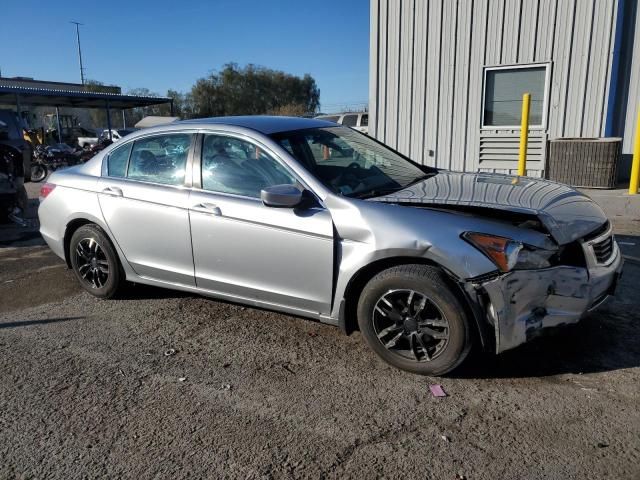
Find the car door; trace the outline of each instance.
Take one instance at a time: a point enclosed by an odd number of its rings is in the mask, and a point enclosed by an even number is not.
[[[247,138],[218,134],[203,134],[200,154],[194,162],[194,187],[190,199],[190,215],[196,282],[198,287],[239,298],[288,307],[313,313],[328,313],[330,308],[333,276],[333,225],[329,212],[319,204],[306,208],[274,208],[265,206],[260,199],[260,189],[271,185],[296,183],[296,179],[290,171],[270,153]]]
[[[99,189],[99,200],[102,212],[108,227],[132,268],[141,276],[165,282],[195,286],[188,213],[189,190],[185,186],[185,178],[191,178],[186,173],[190,167],[190,155],[195,134],[180,132],[147,136],[128,142],[112,151],[107,158]]]

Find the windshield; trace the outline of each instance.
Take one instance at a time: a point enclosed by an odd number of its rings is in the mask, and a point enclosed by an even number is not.
[[[382,144],[361,133],[346,127],[331,127],[308,129],[278,133],[270,136],[291,154],[319,180],[335,193],[350,197],[363,198],[372,197],[397,191],[436,173],[435,169],[418,166]]]

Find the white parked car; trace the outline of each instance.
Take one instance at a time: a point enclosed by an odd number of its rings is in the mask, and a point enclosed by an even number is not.
[[[111,141],[115,142],[132,133],[138,129],[130,128],[124,129],[111,129]],[[109,129],[104,129],[100,135],[100,139],[104,139],[109,138]]]
[[[333,122],[347,126],[366,134],[368,134],[368,112],[347,112],[343,113],[328,115],[321,115],[314,118],[322,120]]]
[[[65,128],[62,129],[63,135],[63,141],[72,142],[73,137],[75,136],[77,144],[80,148],[88,148],[94,145],[98,142],[98,136],[95,131],[90,130],[82,127],[74,127],[69,130],[68,135],[72,138],[64,140],[65,132]]]

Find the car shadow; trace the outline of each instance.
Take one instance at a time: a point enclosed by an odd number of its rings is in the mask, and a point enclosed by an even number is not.
[[[36,246],[45,245],[44,239],[38,231],[24,229],[24,231],[11,232],[11,234],[0,234],[0,249],[2,248],[26,246]],[[12,224],[9,228],[17,230]],[[9,237],[5,239],[4,237]]]
[[[197,296],[196,294],[165,288],[136,283],[127,285],[118,296],[118,299],[125,300],[141,300],[166,299],[193,297]]]
[[[22,327],[30,326],[35,325],[44,325],[54,323],[64,322],[74,320],[79,320],[87,318],[83,316],[74,316],[72,317],[63,317],[47,319],[28,320],[24,321],[10,322],[0,323],[0,329]]]
[[[45,245],[45,242],[39,232],[39,224],[37,216],[37,211],[39,202],[37,198],[31,198],[28,203],[27,211],[20,217],[21,223],[15,223],[9,219],[0,219],[0,248]]]
[[[593,314],[576,325],[560,328],[546,336],[537,339],[513,350],[497,355],[475,353],[456,371],[450,375],[457,378],[508,378],[541,377],[565,374],[597,373],[640,366],[640,350],[639,345],[640,335],[637,329],[629,328],[632,319],[626,318],[627,325],[611,325],[610,318],[604,319],[599,315]]]
[[[614,299],[590,314],[577,324],[549,330],[542,336],[513,350],[497,355],[475,353],[456,371],[451,373],[451,377],[462,378],[505,378],[540,377],[572,373],[576,374],[602,372],[640,366],[640,298],[637,287],[640,283],[640,236],[618,235],[617,239],[625,261],[624,271]]]

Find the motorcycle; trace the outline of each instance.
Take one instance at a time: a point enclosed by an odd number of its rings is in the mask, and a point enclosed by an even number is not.
[[[65,144],[56,144],[51,146],[39,145],[34,148],[33,157],[31,168],[31,182],[41,182],[53,171],[75,165],[81,163],[81,156],[74,150]]]
[[[90,147],[77,151],[65,144],[56,144],[51,146],[39,145],[34,148],[33,158],[31,168],[31,182],[41,182],[53,171],[86,162],[99,152],[114,142],[107,138],[102,138],[95,144]]]
[[[113,141],[108,138],[100,138],[97,143],[87,148],[84,148],[80,153],[80,160],[84,163],[90,159],[98,153],[113,143]]]

